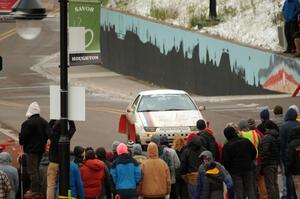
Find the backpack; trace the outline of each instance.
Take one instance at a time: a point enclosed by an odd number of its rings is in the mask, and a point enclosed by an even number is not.
[[[215,139],[212,135],[205,131],[201,131],[199,134],[204,140],[203,145],[208,151],[212,152],[213,156],[215,160],[216,161],[220,161],[220,157],[218,144]]]
[[[173,164],[171,154],[167,147],[164,147],[163,149],[163,153],[161,154],[160,159],[164,160],[168,166],[170,171],[170,172],[175,169],[175,166]]]

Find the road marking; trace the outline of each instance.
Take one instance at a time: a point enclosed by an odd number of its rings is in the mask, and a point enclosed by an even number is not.
[[[49,88],[49,86],[30,86],[32,87],[28,86],[30,87],[6,87],[0,88],[0,90],[15,90],[30,89],[38,89],[45,88]]]
[[[0,105],[12,107],[20,107],[29,106],[24,104],[18,103],[17,103],[9,101],[4,100],[0,100]]]
[[[0,35],[0,41],[1,41],[7,38],[16,34],[16,28],[14,28]]]
[[[109,107],[87,107],[87,110],[99,112],[106,112],[119,115],[125,113],[123,110],[111,108]]]
[[[94,73],[77,73],[69,74],[69,77],[72,78],[86,78],[90,77],[88,78],[99,77],[115,77],[120,76],[119,74],[112,72],[96,72]]]
[[[38,73],[22,73],[18,75],[22,76],[32,76],[41,75]]]
[[[0,80],[9,78],[5,76],[6,77],[0,77]]]

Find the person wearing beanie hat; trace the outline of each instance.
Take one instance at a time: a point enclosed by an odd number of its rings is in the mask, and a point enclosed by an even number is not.
[[[47,142],[49,132],[51,132],[50,127],[48,123],[45,119],[40,116],[40,109],[37,103],[33,102],[34,103],[30,104],[28,110],[26,114],[27,119],[22,123],[20,132],[19,137],[19,143],[23,148],[24,152],[28,155],[27,158],[27,171],[30,176],[31,180],[31,187],[30,191],[26,192],[27,196],[30,197],[40,196],[41,194],[40,179],[40,175],[38,167],[43,154],[45,151],[45,146]]]
[[[117,148],[117,151],[118,155],[114,162],[113,163],[110,172],[113,182],[114,182],[116,194],[120,196],[120,198],[124,199],[129,198],[137,198],[137,193],[136,191],[137,185],[140,181],[141,177],[141,169],[138,164],[136,160],[134,160],[128,152],[128,148],[127,147],[124,143],[120,143]]]
[[[220,161],[220,154],[219,147],[217,146],[221,145],[217,143],[215,138],[213,134],[213,131],[209,128],[207,128],[206,122],[203,120],[201,119],[197,121],[196,125],[199,131],[197,134],[198,135],[202,138],[203,142],[203,147],[212,152],[213,156],[214,157],[216,161]]]
[[[85,198],[97,198],[101,196],[103,189],[104,182],[105,176],[105,165],[103,161],[96,159],[96,157],[95,153],[93,149],[90,149],[86,150],[86,156],[84,161],[82,167],[80,167],[80,171],[84,187]]]
[[[270,120],[270,116],[269,111],[266,107],[266,109],[264,109],[260,112],[260,116],[261,122],[257,127],[258,130],[263,134],[265,134],[266,128],[265,130],[265,125],[266,121]]]
[[[230,174],[232,177],[234,186],[234,190],[236,198],[244,198],[245,196],[251,199],[256,199],[255,182],[253,173],[255,168],[254,162],[256,158],[257,151],[251,142],[247,139],[238,136],[236,130],[232,127],[226,127],[224,130],[224,134],[228,142],[224,144],[223,149],[222,161],[225,168]]]

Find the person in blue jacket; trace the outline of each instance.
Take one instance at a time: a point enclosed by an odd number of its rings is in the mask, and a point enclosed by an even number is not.
[[[128,151],[127,147],[124,143],[120,143],[117,148],[117,151],[116,149],[118,155],[115,161],[113,162],[112,167],[110,172],[114,183],[115,185],[116,194],[120,196],[121,199],[136,199],[137,197],[137,186],[141,179],[141,169],[138,164],[137,161],[132,158]]]
[[[298,30],[298,16],[300,13],[300,4],[298,0],[285,0],[283,7],[283,10],[282,10],[285,22],[284,27],[285,35],[287,43],[287,47],[285,52],[284,50],[284,53],[295,53],[296,51],[296,47],[294,41],[294,35]]]
[[[71,195],[73,198],[80,199],[85,199],[84,192],[84,187],[81,176],[79,168],[77,164],[72,161],[70,161],[70,179],[69,183],[70,185]],[[58,196],[58,178],[57,178],[55,190],[55,196]]]

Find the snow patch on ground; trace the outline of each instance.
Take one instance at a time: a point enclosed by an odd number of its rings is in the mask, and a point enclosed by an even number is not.
[[[218,36],[249,45],[281,52],[283,49],[279,44],[277,29],[277,27],[281,22],[277,20],[274,20],[276,15],[281,11],[282,4],[281,0],[252,0],[248,1],[242,0],[217,0],[217,10],[219,16],[223,15],[222,21],[217,25],[209,27],[205,27],[199,30],[195,27],[191,27],[189,22],[192,15],[208,15],[209,0],[184,0],[186,1],[179,0],[111,0],[107,7],[113,7],[119,9],[126,10],[134,14],[135,14],[151,18],[150,13],[151,8],[163,8],[171,10],[176,10],[179,16],[175,19],[167,19],[166,22],[184,27],[193,29],[193,30]],[[229,16],[233,13],[225,13],[228,8],[236,12],[233,16]],[[118,7],[118,2],[122,1],[127,3],[126,4]]]

